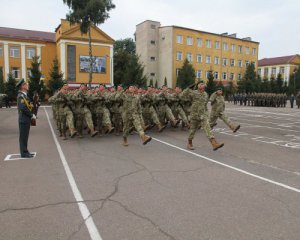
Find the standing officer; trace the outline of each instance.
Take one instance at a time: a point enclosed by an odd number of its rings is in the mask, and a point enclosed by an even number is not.
[[[20,154],[22,158],[31,158],[35,155],[29,152],[27,147],[28,143],[28,142],[31,120],[33,117],[35,120],[36,116],[32,113],[32,106],[29,102],[29,97],[28,99],[27,93],[29,88],[29,84],[23,79],[17,83],[16,87],[19,89],[17,99],[18,112],[19,118],[18,117],[19,129],[19,136]]]

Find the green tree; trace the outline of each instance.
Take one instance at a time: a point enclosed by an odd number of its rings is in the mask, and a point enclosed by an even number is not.
[[[114,52],[122,51],[124,50],[130,54],[135,54],[136,52],[136,44],[132,38],[125,38],[127,39],[122,39],[115,41],[114,46]]]
[[[287,81],[284,81],[283,92],[284,93],[289,93],[289,89],[288,86]]]
[[[179,72],[177,78],[177,86],[182,88],[183,89],[184,89],[191,85],[195,83],[195,76],[196,78],[194,67],[193,69],[192,63],[191,65],[187,59],[186,59],[183,64],[183,65],[179,70]],[[165,79],[166,81],[166,78]]]
[[[168,86],[167,82],[167,78],[165,76],[164,81],[164,86]]]
[[[80,25],[80,30],[82,34],[88,34],[89,42],[90,69],[89,76],[89,84],[91,87],[92,78],[92,74],[93,70],[92,69],[93,64],[92,45],[91,27],[105,22],[109,17],[109,11],[116,7],[112,2],[112,0],[63,0],[64,3],[70,8],[70,12],[66,16],[67,20],[72,24],[76,24],[76,23]]]
[[[158,81],[156,79],[155,84],[155,86],[153,87],[158,88]]]
[[[281,73],[278,73],[276,81],[276,92],[279,93],[283,93],[283,79]]]
[[[1,67],[0,70],[0,93],[5,93],[5,86],[3,76],[3,71]]]
[[[261,76],[259,75],[257,75],[257,77],[254,83],[254,92],[261,92],[262,82]]]
[[[152,87],[153,87],[153,79],[150,79],[149,86]]]
[[[17,93],[16,85],[16,81],[12,74],[10,72],[8,75],[8,78],[5,84],[5,92],[8,96],[11,101],[16,101]]]
[[[209,96],[214,92],[216,91],[216,84],[214,80],[214,76],[212,71],[209,71],[208,75],[207,79],[208,77],[208,80],[206,88],[206,92],[207,92]]]
[[[274,76],[271,76],[270,83],[270,92],[272,93],[276,93],[276,84]]]
[[[290,75],[289,82],[289,93],[292,94],[292,92],[295,96],[300,89],[300,66],[297,68],[296,68],[294,72]]]
[[[233,81],[229,81],[228,85],[226,86],[224,90],[225,90],[225,96],[228,100],[228,96],[235,94],[237,90],[235,85],[234,85]]]
[[[270,91],[270,83],[267,77],[264,77],[261,85],[261,92],[265,93],[269,93]]]
[[[59,89],[63,86],[64,82],[63,77],[63,73],[59,71],[59,63],[57,57],[55,57],[53,61],[52,68],[49,73],[50,77],[49,81],[48,82],[48,90],[50,95],[52,95]]]
[[[249,93],[254,91],[254,88],[256,77],[255,67],[253,63],[252,63],[247,66],[245,74],[243,78],[244,84],[245,92]]]
[[[139,58],[136,54],[131,54],[124,50],[121,50],[114,53],[114,84],[117,85],[121,84],[126,87],[130,86],[131,85],[136,85],[140,87],[146,87],[147,82],[147,78],[144,75],[144,66],[140,63]]]
[[[29,89],[28,94],[31,99],[32,99],[34,92],[36,91],[41,98],[41,80],[40,63],[39,56],[34,56],[32,59],[30,72]]]

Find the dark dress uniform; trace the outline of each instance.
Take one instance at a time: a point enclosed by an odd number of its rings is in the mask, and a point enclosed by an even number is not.
[[[20,91],[19,90],[17,98],[18,112],[19,134],[20,154],[22,158],[28,158],[34,156],[28,151],[27,147],[29,135],[31,120],[33,114],[26,104],[24,98],[29,104],[29,100],[28,95],[24,93]]]

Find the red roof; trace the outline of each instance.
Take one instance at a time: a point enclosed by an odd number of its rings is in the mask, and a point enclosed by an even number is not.
[[[285,56],[281,57],[269,58],[265,58],[258,61],[258,66],[265,66],[274,65],[287,64],[291,62],[297,55],[297,54],[295,55]]]
[[[12,28],[0,27],[0,37],[10,38],[14,39],[27,40],[31,40],[49,42],[56,42],[56,37],[55,33],[49,32],[36,31],[19,29]]]

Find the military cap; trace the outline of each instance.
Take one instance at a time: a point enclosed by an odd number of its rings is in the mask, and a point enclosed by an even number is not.
[[[224,91],[224,86],[217,86],[217,90],[221,90]]]
[[[20,89],[19,88],[25,83],[27,82],[23,79],[25,78],[23,78],[17,82],[16,87],[16,88]]]
[[[205,81],[203,80],[199,80],[197,83],[197,85],[201,83],[201,84],[205,84]]]

